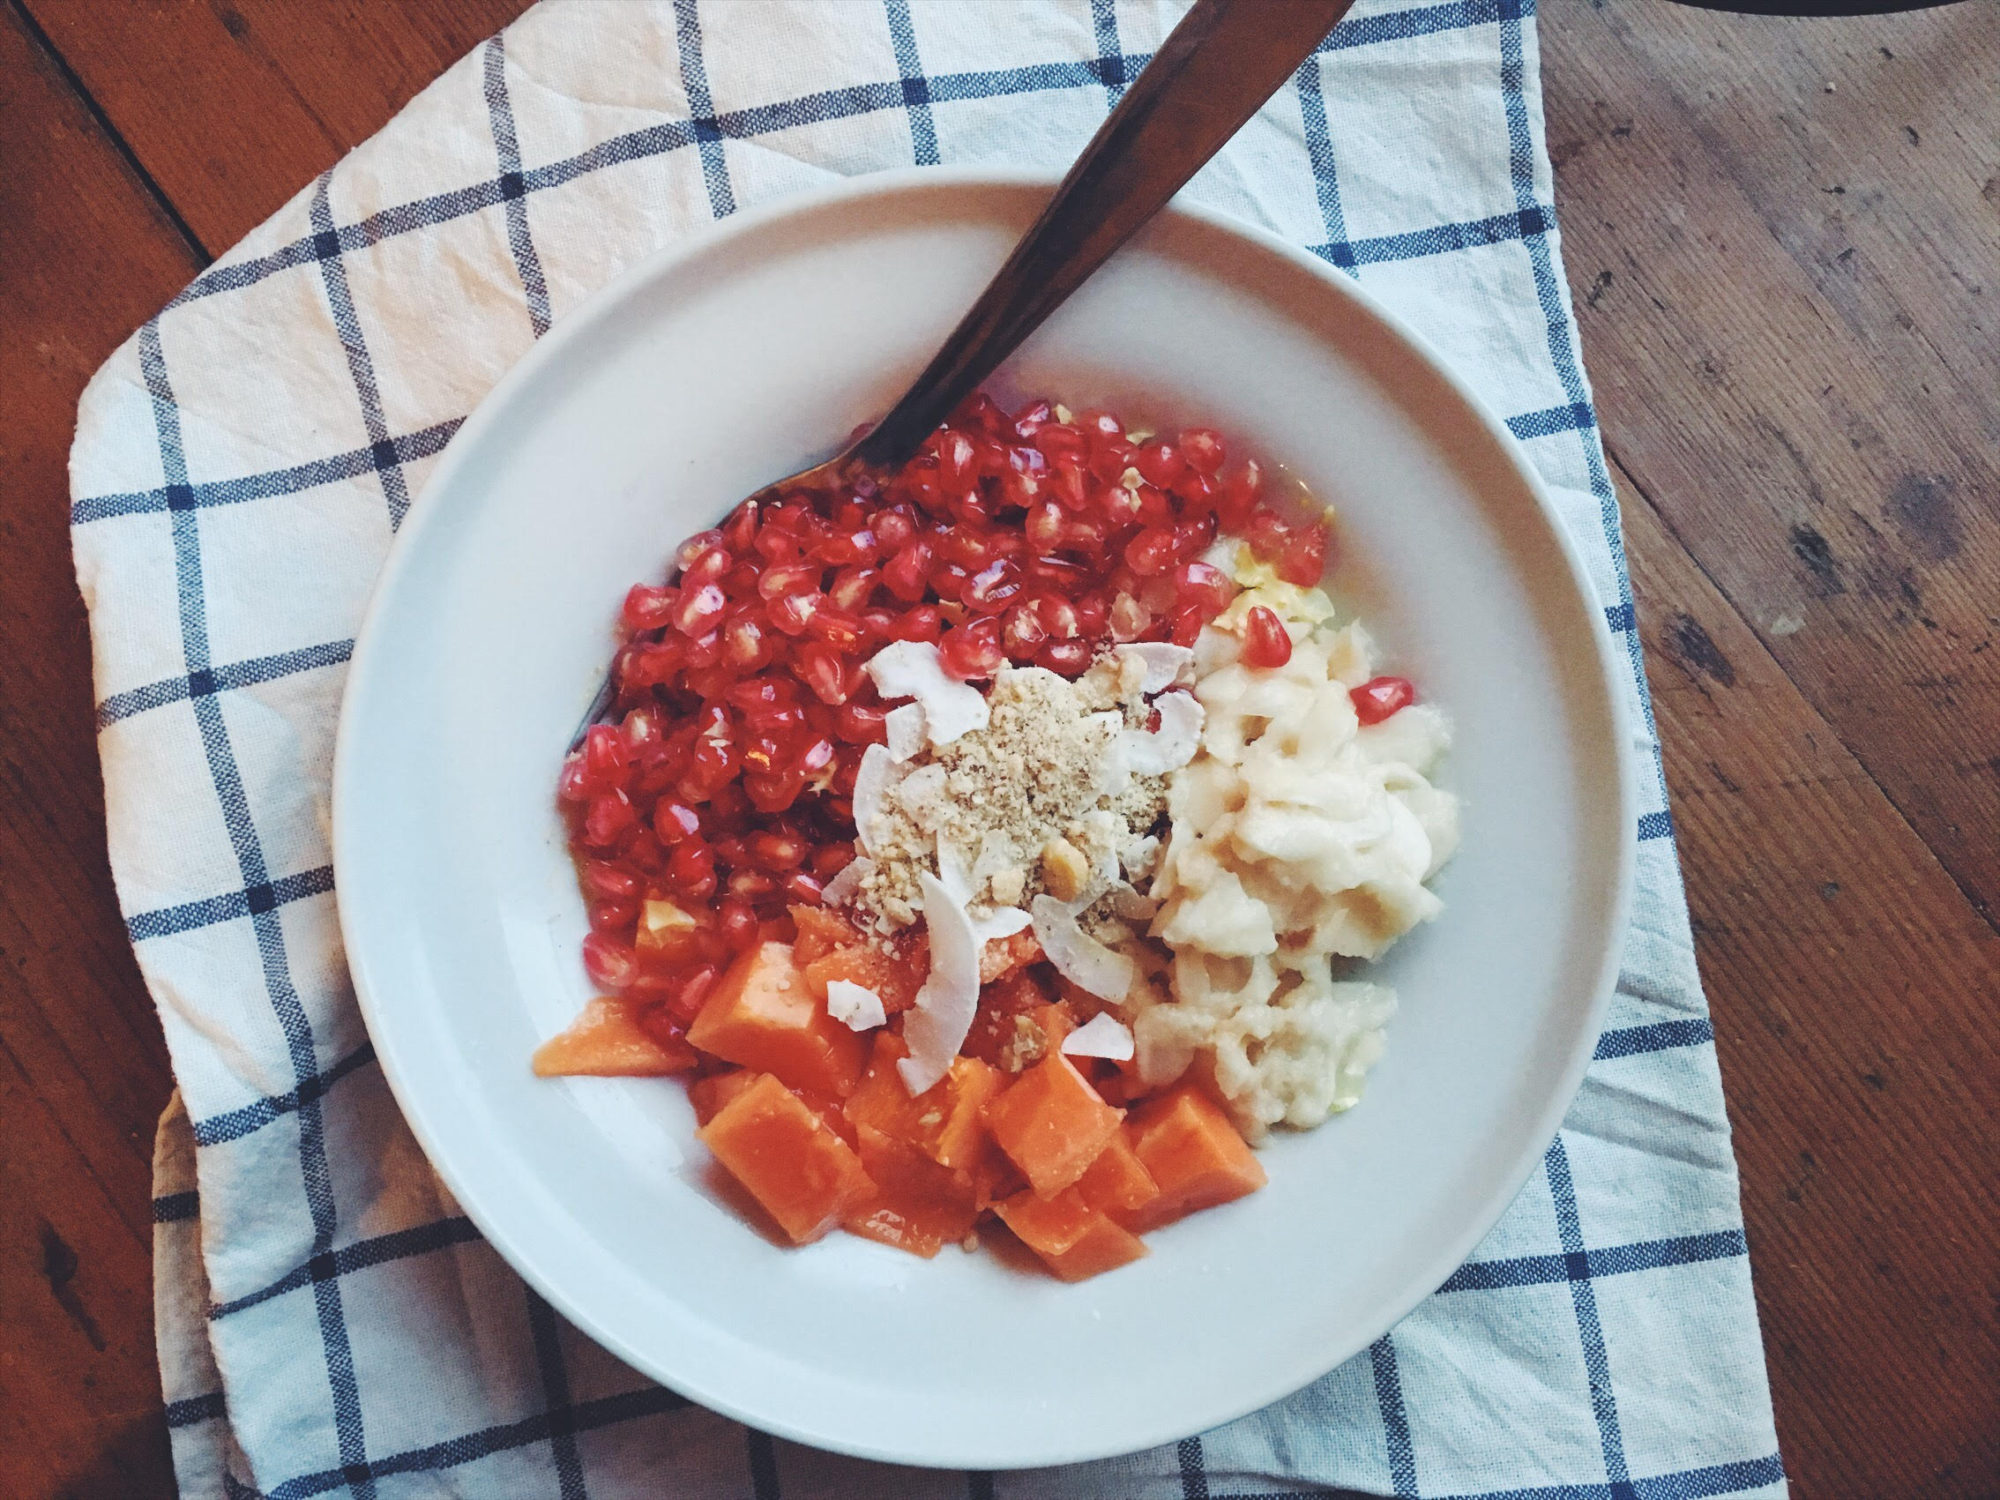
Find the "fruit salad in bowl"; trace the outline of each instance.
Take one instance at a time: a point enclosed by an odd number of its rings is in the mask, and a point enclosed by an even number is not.
[[[979,394],[893,472],[852,466],[826,488],[765,493],[680,545],[663,580],[634,583],[622,608],[608,710],[563,762],[556,787],[590,923],[580,957],[598,996],[533,1058],[537,1073],[683,1078],[707,1149],[760,1229],[799,1244],[838,1229],[926,1257],[996,1235],[1024,1244],[1058,1278],[1077,1281],[1138,1260],[1148,1231],[1254,1192],[1268,1180],[1254,1148],[1272,1128],[1308,1129],[1358,1102],[1396,1000],[1364,967],[1442,905],[1427,885],[1458,843],[1458,800],[1429,779],[1449,742],[1448,721],[1403,677],[1379,674],[1370,637],[1321,588],[1335,539],[1333,514],[1209,427],[1161,433],[1043,398],[1011,412]]]

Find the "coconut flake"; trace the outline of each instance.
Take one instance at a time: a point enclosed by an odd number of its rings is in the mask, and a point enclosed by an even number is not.
[[[953,902],[960,907],[970,906],[973,895],[973,885],[963,855],[941,832],[936,839],[936,860],[939,883]]]
[[[985,695],[969,684],[950,677],[942,667],[940,654],[934,642],[898,641],[885,646],[864,667],[885,699],[914,698],[923,710],[928,738],[933,745],[948,745],[969,731],[984,729],[990,720]]]
[[[927,721],[923,704],[913,701],[890,711],[885,717],[884,724],[887,735],[887,749],[892,760],[900,764],[910,760],[923,749],[927,736]]]
[[[1129,656],[1142,664],[1143,673],[1139,686],[1141,695],[1151,695],[1174,685],[1183,672],[1194,660],[1193,648],[1164,642],[1142,642],[1120,645],[1114,649],[1113,655],[1122,661]]]
[[[1082,929],[1074,913],[1063,903],[1044,893],[1032,902],[1032,926],[1046,956],[1062,976],[1095,997],[1110,1001],[1122,1001],[1131,985],[1136,968],[1131,958],[1104,946]]]
[[[1154,704],[1160,715],[1160,728],[1150,733],[1128,729],[1120,734],[1120,744],[1131,770],[1142,775],[1165,774],[1189,763],[1198,749],[1205,716],[1202,706],[1189,693],[1178,691],[1161,695]]]
[[[822,892],[823,904],[838,906],[849,903],[875,868],[873,861],[865,857],[856,857],[826,882]]]
[[[898,1062],[898,1072],[912,1097],[929,1089],[945,1076],[975,1017],[979,991],[979,958],[981,945],[964,910],[937,879],[924,870],[917,875],[929,935],[930,972],[905,1017],[903,1035],[911,1054]]]
[[[875,991],[854,982],[836,979],[829,982],[827,987],[826,1008],[829,1016],[857,1032],[872,1030],[886,1024],[887,1016],[883,1002]],[[1130,1044],[1127,1040],[1128,1057]]]
[[[1018,907],[1004,906],[995,908],[989,915],[969,919],[976,934],[983,943],[1010,937],[1029,927],[1033,921],[1030,912]]]
[[[866,749],[857,768],[852,804],[858,841],[865,853],[873,853],[870,837],[871,830],[882,816],[888,791],[897,778],[894,760],[887,749],[879,744],[871,744]]]
[[[1098,1015],[1065,1037],[1060,1050],[1067,1055],[1107,1059],[1114,1061],[1128,1061],[1134,1056],[1134,1040],[1131,1030],[1107,1012]]]

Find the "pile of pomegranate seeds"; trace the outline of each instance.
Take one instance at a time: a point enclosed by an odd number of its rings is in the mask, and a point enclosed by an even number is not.
[[[1039,665],[1074,679],[1113,643],[1167,639],[1187,646],[1238,592],[1227,574],[1199,559],[1220,532],[1239,536],[1285,580],[1305,587],[1319,583],[1329,542],[1324,526],[1290,524],[1260,502],[1265,475],[1253,459],[1230,467],[1220,435],[1201,428],[1136,444],[1106,412],[1058,422],[1052,403],[1038,400],[1011,416],[981,393],[970,400],[895,473],[853,471],[839,488],[742,503],[721,526],[685,541],[668,585],[636,584],[623,606],[624,640],[613,663],[614,712],[564,764],[559,789],[592,925],[582,956],[595,985],[646,1002],[645,1023],[665,1036],[681,1034],[727,962],[795,903],[817,904],[824,884],[855,856],[851,796],[864,747],[884,739],[887,713],[862,665],[891,640],[936,641],[947,672],[964,681],[985,680],[1004,662]],[[647,902],[672,902],[668,921],[648,920]]]

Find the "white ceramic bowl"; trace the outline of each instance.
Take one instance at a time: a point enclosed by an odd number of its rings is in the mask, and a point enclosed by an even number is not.
[[[1447,911],[1379,966],[1403,1002],[1363,1104],[1317,1131],[1273,1141],[1267,1190],[1153,1235],[1150,1259],[1074,1287],[950,1249],[930,1263],[841,1234],[801,1251],[771,1246],[704,1189],[683,1090],[660,1080],[535,1080],[528,1054],[570,1020],[590,992],[576,953],[585,925],[552,795],[560,759],[605,667],[624,590],[758,485],[816,459],[910,380],[1048,196],[1048,179],[931,171],[872,178],[739,216],[640,267],[553,330],[460,430],[392,551],[351,664],[334,774],[335,865],[347,954],[381,1063],[410,1124],[459,1202],[501,1253],[575,1324],[638,1368],[703,1404],[809,1445],[915,1464],[999,1468],[1103,1457],[1187,1435],[1285,1396],[1364,1348],[1446,1278],[1503,1210],[1550,1141],[1593,1047],[1624,924],[1633,828],[1606,627],[1545,497],[1512,441],[1435,359],[1343,277],[1291,247],[1212,215],[1172,209],[1087,285],[1011,362],[998,385],[1168,423],[1201,420],[1295,471],[1340,508],[1344,561],[1333,582],[1459,730],[1446,781],[1466,797],[1464,845],[1439,882]]]

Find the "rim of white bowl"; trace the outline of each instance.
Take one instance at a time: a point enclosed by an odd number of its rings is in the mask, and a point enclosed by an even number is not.
[[[1458,1237],[1440,1244],[1405,1297],[1381,1306],[1368,1339],[1330,1364],[1317,1352],[1277,1364],[1265,1379],[1191,1428],[1141,1429],[1115,1447],[1004,1455],[990,1451],[918,1452],[853,1441],[704,1390],[683,1372],[666,1375],[655,1358],[588,1314],[540,1264],[498,1228],[449,1161],[393,1047],[377,1045],[377,1060],[405,1121],[443,1182],[498,1254],[574,1325],[621,1360],[706,1408],[788,1440],[863,1459],[946,1468],[1007,1469],[1084,1462],[1136,1452],[1232,1421],[1293,1394],[1391,1330],[1450,1277],[1513,1202],[1554,1138],[1589,1066],[1619,970],[1636,869],[1637,778],[1618,654],[1584,562],[1538,472],[1513,434],[1428,340],[1359,285],[1293,243],[1224,213],[1176,200],[1161,212],[1237,236],[1303,270],[1377,320],[1461,401],[1533,498],[1588,618],[1612,735],[1619,837],[1616,879],[1589,1008],[1559,1079],[1532,1120],[1526,1136],[1535,1142],[1470,1216]],[[737,238],[753,236],[775,222],[849,200],[989,188],[1054,190],[1061,176],[1042,170],[969,167],[897,169],[855,177],[749,208],[647,256],[601,288],[542,337],[483,397],[449,442],[424,489],[441,492],[520,388],[592,328],[611,318],[632,290]],[[343,953],[371,1039],[381,1036],[381,1004],[353,945],[339,875],[352,802],[345,794],[357,754],[346,706],[385,648],[375,629],[388,597],[437,511],[419,503],[399,528],[371,594],[348,668],[332,766],[331,845]]]

